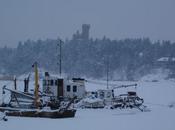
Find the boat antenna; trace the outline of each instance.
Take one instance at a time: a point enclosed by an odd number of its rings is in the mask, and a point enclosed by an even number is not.
[[[107,78],[106,76],[107,80],[106,78],[107,82],[107,89],[109,89],[109,57],[107,55],[106,66],[106,74]]]

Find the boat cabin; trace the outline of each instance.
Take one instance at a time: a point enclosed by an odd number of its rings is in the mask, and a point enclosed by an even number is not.
[[[80,78],[67,79],[55,77],[53,76],[51,76],[47,73],[45,73],[45,76],[43,80],[43,92],[48,95],[55,97],[58,99],[59,98],[74,98],[75,96],[79,99],[81,99],[85,97],[85,80]]]
[[[97,98],[104,100],[104,103],[107,105],[111,105],[112,101],[112,100],[114,97],[114,90],[108,89],[104,90],[98,90],[97,93]]]
[[[114,98],[114,91],[110,89],[106,89],[108,90],[98,90],[97,93],[97,97],[101,99],[110,99]]]

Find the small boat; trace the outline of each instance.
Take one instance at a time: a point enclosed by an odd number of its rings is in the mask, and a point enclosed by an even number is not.
[[[32,117],[49,118],[67,118],[74,117],[77,110],[70,107],[76,98],[77,97],[75,97],[62,105],[60,101],[58,100],[50,100],[53,98],[48,96],[47,98],[51,99],[45,103],[43,103],[42,96],[44,95],[39,95],[38,92],[39,92],[38,75],[37,63],[34,64],[35,76],[35,87],[34,94],[31,94],[22,92],[15,90],[13,90],[6,88],[6,86],[3,87],[3,91],[6,90],[11,92],[11,101],[14,101],[15,100],[17,104],[16,106],[11,104],[3,105],[0,107],[0,111],[5,113],[8,116],[28,117]],[[45,94],[44,96],[46,96]],[[63,100],[62,102],[64,102]]]

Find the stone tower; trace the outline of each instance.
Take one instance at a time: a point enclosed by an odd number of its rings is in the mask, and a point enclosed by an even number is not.
[[[89,35],[90,25],[88,24],[83,24],[82,27],[82,31],[81,38],[85,40],[88,40],[89,39]]]

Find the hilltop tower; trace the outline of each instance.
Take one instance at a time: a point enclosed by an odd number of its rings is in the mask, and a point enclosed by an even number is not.
[[[82,29],[81,34],[78,29],[74,35],[73,33],[73,39],[78,40],[89,40],[89,36],[90,24],[82,24]]]
[[[85,40],[88,40],[89,38],[89,36],[90,24],[83,24],[82,27],[82,31],[81,38]]]

